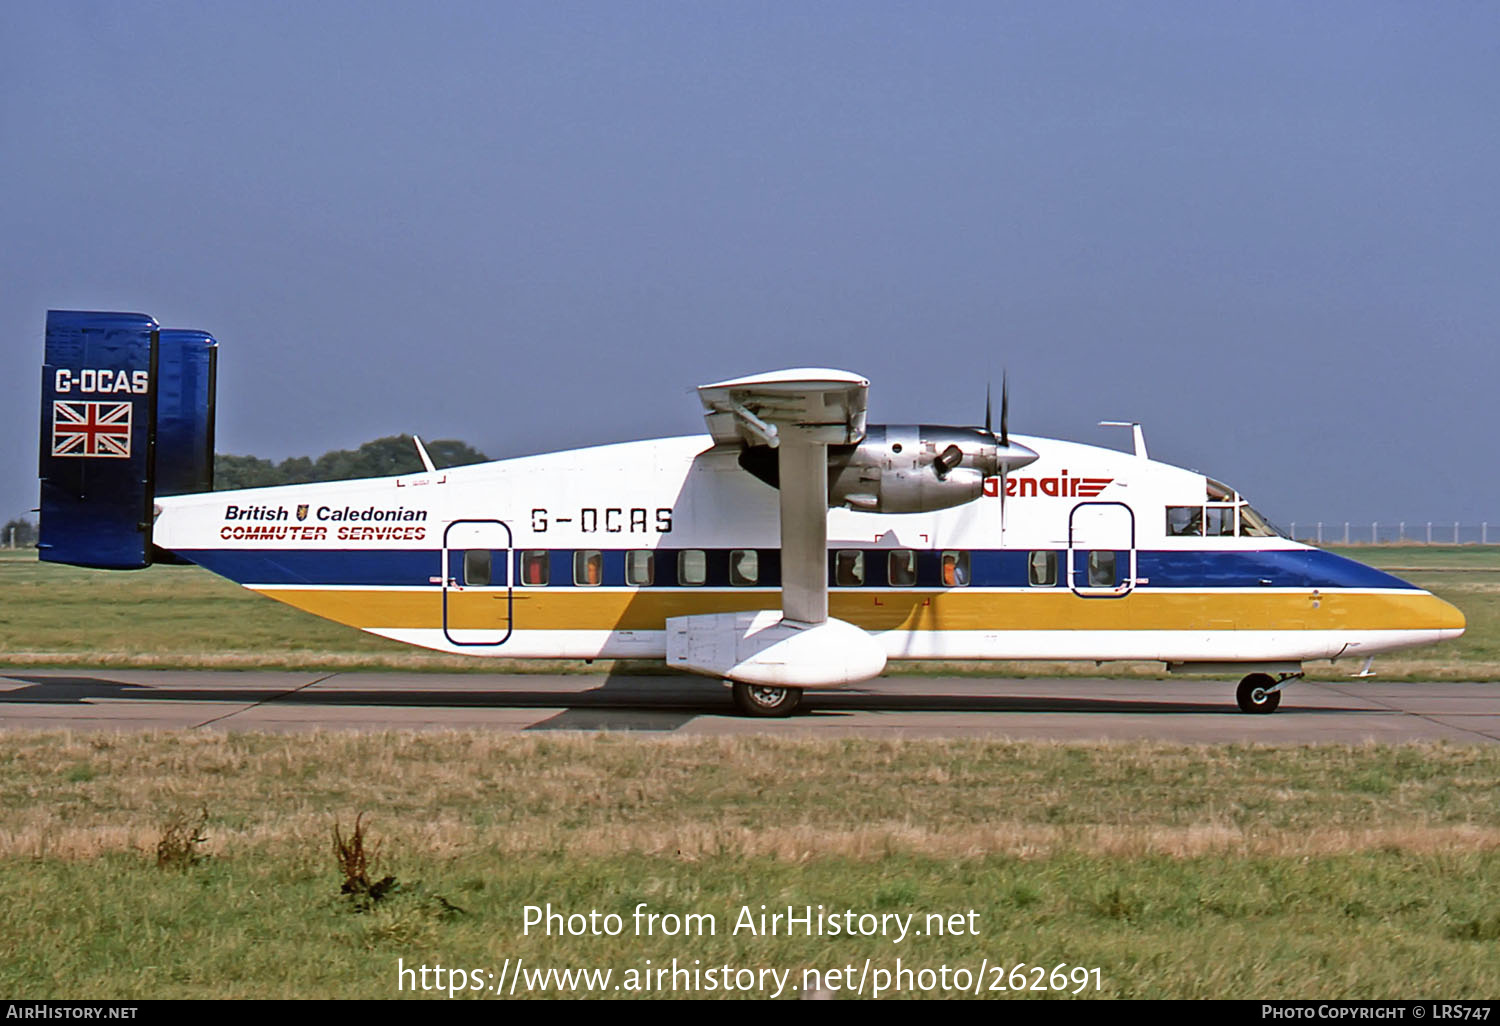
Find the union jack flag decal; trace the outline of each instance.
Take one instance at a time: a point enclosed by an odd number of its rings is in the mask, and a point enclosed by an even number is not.
[[[131,452],[132,402],[53,401],[53,430],[51,454],[57,457],[81,457],[130,458]]]

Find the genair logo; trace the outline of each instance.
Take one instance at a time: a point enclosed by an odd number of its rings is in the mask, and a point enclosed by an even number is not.
[[[1109,478],[1071,477],[1065,468],[1057,477],[1036,478],[1032,477],[1008,477],[1005,483],[1005,496],[1009,498],[1032,497],[1062,497],[1095,498],[1115,479]],[[984,481],[984,494],[991,497],[998,496],[1000,489],[1000,480],[992,477]]]

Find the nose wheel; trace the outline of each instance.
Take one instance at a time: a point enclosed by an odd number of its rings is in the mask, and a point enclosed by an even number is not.
[[[1244,677],[1238,685],[1236,696],[1238,705],[1242,712],[1253,714],[1270,714],[1278,708],[1281,698],[1281,689],[1289,678],[1284,678],[1278,682],[1266,673],[1253,673]]]
[[[735,682],[731,685],[734,704],[741,714],[752,717],[789,717],[801,703],[802,692],[801,688],[773,687]]]

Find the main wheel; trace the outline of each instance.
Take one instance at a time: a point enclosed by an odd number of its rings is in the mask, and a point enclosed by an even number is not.
[[[1237,687],[1236,697],[1239,708],[1245,713],[1258,714],[1270,714],[1278,708],[1281,697],[1281,691],[1267,691],[1276,684],[1271,676],[1263,673],[1253,673],[1244,677]]]
[[[735,682],[732,686],[733,700],[738,710],[744,715],[754,717],[787,717],[801,704],[802,692],[800,688],[773,687]]]

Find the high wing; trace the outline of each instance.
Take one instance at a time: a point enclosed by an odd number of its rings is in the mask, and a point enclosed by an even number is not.
[[[783,619],[795,624],[818,625],[828,620],[827,543],[828,489],[827,446],[857,444],[865,438],[867,379],[846,371],[817,368],[801,368],[750,376],[698,387],[710,433],[718,445],[769,446],[778,452]]]

